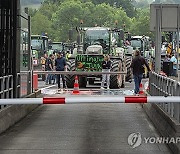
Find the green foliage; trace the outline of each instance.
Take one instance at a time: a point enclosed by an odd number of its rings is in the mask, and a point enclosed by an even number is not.
[[[132,3],[132,0],[80,0],[82,3],[91,2],[96,5],[104,3],[108,4],[112,7],[120,8],[121,7],[123,8],[129,17],[133,17],[135,13],[134,7]],[[69,1],[67,0],[45,0],[45,2],[58,3],[62,3],[66,1]]]
[[[43,33],[48,33],[50,36],[51,38],[52,36],[51,37],[52,32],[51,25],[51,21],[48,20],[48,17],[47,17],[40,12],[39,11],[34,15],[36,16],[32,17],[32,27],[31,25],[32,30],[32,34],[39,34],[41,35]]]
[[[35,15],[37,11],[36,9],[29,8],[29,14],[31,17],[35,16]]]
[[[150,25],[150,10],[148,9],[138,9],[137,12],[137,17],[132,19],[133,25],[132,23],[131,29],[132,30],[130,30],[133,35],[144,35],[151,36],[152,38],[152,34],[149,29]]]

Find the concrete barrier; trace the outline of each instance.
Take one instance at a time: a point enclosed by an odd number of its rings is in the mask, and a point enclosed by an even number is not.
[[[0,133],[4,132],[5,131],[10,127],[12,126],[26,116],[26,115],[39,106],[40,105],[9,105],[11,106],[7,106],[7,107],[2,109],[1,111],[0,109]],[[38,97],[38,95],[42,92],[39,90],[27,96],[29,98],[34,97]]]
[[[176,119],[169,117],[169,115],[162,110],[158,105],[154,104],[145,104],[143,105],[142,105],[147,114],[154,124],[156,128],[161,135],[161,136],[166,137],[170,137],[168,138],[175,137],[180,137],[180,124]],[[178,154],[180,153],[180,143],[176,144],[170,143],[172,144],[167,144],[172,151],[173,153]]]

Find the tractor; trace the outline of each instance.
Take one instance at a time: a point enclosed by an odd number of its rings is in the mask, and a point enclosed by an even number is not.
[[[132,45],[133,49],[137,49],[140,50],[141,54],[141,56],[142,56],[147,59],[148,57],[149,59],[150,53],[150,38],[147,36],[132,36],[131,41],[131,47]]]
[[[35,35],[31,35],[31,47],[33,62],[33,70],[40,70],[44,71],[45,69],[45,61],[44,54],[48,52],[49,49],[47,48],[49,48],[48,43],[48,38],[47,36]],[[45,80],[45,75],[40,76],[42,77],[42,80]]]
[[[76,53],[73,53],[73,57],[72,55],[67,62],[67,67],[68,71],[76,71],[93,72],[101,72],[102,70],[102,62],[104,58],[104,55],[109,55],[112,63],[111,72],[124,72],[127,70],[126,65],[124,53],[124,48],[122,48],[123,40],[124,35],[123,30],[107,28],[105,27],[88,27],[86,28],[77,28],[78,35],[77,36],[77,49]],[[115,75],[114,74],[110,76],[110,88],[113,89],[124,87],[125,81],[125,75],[123,75],[119,74]],[[83,75],[79,76],[79,83],[80,87],[86,87],[87,83],[92,84],[97,80],[101,80],[101,75]],[[66,75],[66,81],[67,87],[72,88],[74,83],[74,75]]]
[[[150,38],[148,36],[144,36],[145,35],[141,36],[132,36],[131,39],[131,45],[134,51],[135,50],[137,49],[140,50],[141,54],[141,56],[143,56],[147,61],[150,66],[151,64],[151,60],[152,56],[153,56],[151,47],[150,42]],[[145,73],[143,75],[144,77],[148,77],[149,75],[147,70],[145,67]],[[151,69],[151,66],[150,67]]]

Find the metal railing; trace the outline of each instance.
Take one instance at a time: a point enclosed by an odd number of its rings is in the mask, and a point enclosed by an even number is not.
[[[166,96],[164,97],[173,96],[180,96],[180,82],[177,81],[172,79],[165,76],[160,75],[154,72],[150,74],[149,82],[150,94],[150,95],[155,96]],[[168,114],[169,114],[170,117],[175,118],[179,123],[180,121],[180,104],[178,103],[174,103],[170,102],[168,103],[158,103],[158,106],[164,111]]]
[[[0,77],[0,97],[1,99],[8,98],[13,98],[13,75],[10,75],[6,76]],[[0,108],[1,109],[5,107],[5,105],[1,105]]]
[[[33,71],[33,74],[56,74],[71,75],[100,75],[105,74],[118,75],[116,74],[126,75],[127,73],[127,71],[121,72],[117,71],[119,72],[99,72],[95,71],[97,72],[93,71],[95,72],[90,72],[76,71]],[[21,71],[21,75],[28,73],[25,71]]]

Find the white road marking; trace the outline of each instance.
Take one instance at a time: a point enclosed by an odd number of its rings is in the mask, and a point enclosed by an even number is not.
[[[48,88],[55,87],[57,85],[53,85],[43,88],[39,89],[41,90],[48,89]]]

